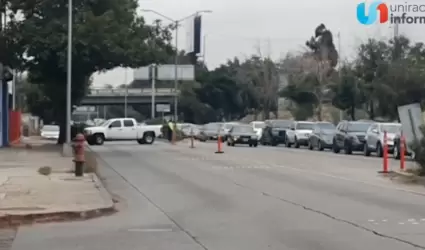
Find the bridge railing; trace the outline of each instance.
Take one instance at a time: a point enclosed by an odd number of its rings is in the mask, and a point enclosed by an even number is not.
[[[96,88],[92,88],[89,93],[88,96],[138,96],[151,96],[153,90],[150,88],[138,88],[120,89],[116,89]],[[171,96],[176,95],[176,93],[175,89],[171,88],[156,88],[158,89],[154,89],[155,93],[155,95],[160,96]],[[179,92],[178,90],[177,93]]]

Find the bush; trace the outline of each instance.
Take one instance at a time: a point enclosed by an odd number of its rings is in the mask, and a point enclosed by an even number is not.
[[[42,166],[44,167],[40,167],[38,170],[38,173],[42,175],[49,176],[51,174],[52,170],[52,168],[48,166]]]
[[[412,143],[410,146],[415,155],[415,162],[420,166],[421,170],[420,175],[425,175],[425,126],[422,126],[420,129],[422,136],[422,138],[418,141],[416,143]]]

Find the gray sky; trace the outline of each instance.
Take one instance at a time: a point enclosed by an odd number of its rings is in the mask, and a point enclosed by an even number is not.
[[[376,24],[369,26],[362,25],[356,21],[356,6],[361,1],[351,0],[264,0],[258,1],[246,0],[139,0],[140,8],[147,9],[152,9],[172,18],[177,19],[187,16],[199,10],[212,10],[212,14],[203,14],[202,32],[206,37],[206,63],[209,68],[214,68],[229,59],[235,57],[245,58],[259,50],[265,55],[269,54],[273,59],[278,59],[287,53],[301,51],[306,40],[313,35],[314,30],[320,23],[324,23],[334,34],[335,43],[338,47],[337,32],[341,33],[341,57],[344,59],[352,57],[356,46],[370,37],[379,38],[389,38],[393,33],[393,29],[387,24]],[[127,70],[117,68],[108,72],[94,75],[94,85],[99,88],[105,84],[119,85],[133,80],[133,73],[131,69]],[[421,34],[424,28],[419,25],[400,25],[399,30],[403,34],[416,41],[423,41],[425,36]],[[180,27],[179,38],[179,49],[187,49],[187,42],[188,23]],[[161,18],[152,13],[142,13],[148,22]],[[405,3],[405,1],[387,0],[386,3]],[[425,3],[424,1],[410,1],[409,4],[420,3]]]

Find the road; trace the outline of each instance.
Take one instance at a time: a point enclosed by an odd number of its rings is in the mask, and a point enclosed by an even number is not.
[[[47,249],[128,250],[193,250],[203,249],[214,250],[322,250],[380,249],[391,250],[425,249],[425,188],[394,183],[376,174],[381,167],[381,159],[374,157],[367,158],[360,155],[348,155],[279,147],[224,147],[224,154],[215,154],[215,143],[197,143],[193,150],[185,142],[174,146],[159,141],[152,145],[140,145],[130,143],[110,143],[94,148],[102,160],[101,173],[109,189],[119,200],[119,212],[112,216],[81,222],[50,224],[19,228],[12,250],[30,249],[35,250]],[[397,167],[397,161],[390,161],[391,167]]]

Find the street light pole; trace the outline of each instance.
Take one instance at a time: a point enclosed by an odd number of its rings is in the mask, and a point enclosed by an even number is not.
[[[142,9],[142,11],[147,12],[151,12],[168,20],[172,22],[175,26],[175,43],[176,53],[174,59],[174,90],[175,94],[174,101],[174,121],[177,122],[178,116],[178,65],[179,61],[178,59],[179,55],[178,44],[178,27],[180,23],[181,22],[187,19],[197,16],[201,13],[210,13],[213,11],[209,10],[204,10],[198,11],[190,15],[180,19],[174,19],[162,14],[161,13],[154,10],[148,9]]]
[[[176,52],[174,60],[174,78],[175,76],[174,83],[174,90],[175,94],[174,99],[174,122],[177,122],[178,120],[178,62],[179,53],[178,46],[178,31],[179,21],[176,20],[175,23],[175,44]]]
[[[127,118],[127,114],[128,110],[127,111],[128,105],[128,94],[127,77],[127,68],[125,68],[125,72],[124,81],[125,91],[124,106],[125,106],[124,109],[124,114],[125,118]]]
[[[68,0],[68,36],[67,71],[67,75],[66,98],[66,125],[65,123],[66,129],[66,139],[65,144],[67,148],[66,153],[64,149],[64,154],[69,155],[72,153],[71,150],[71,111],[72,107],[71,106],[71,92],[72,70],[72,14],[73,4],[72,0]]]

